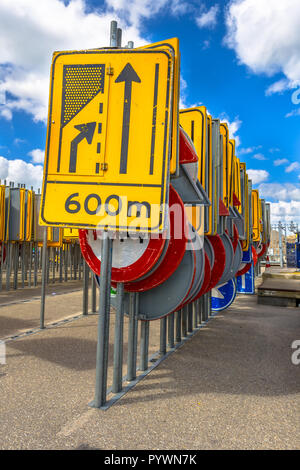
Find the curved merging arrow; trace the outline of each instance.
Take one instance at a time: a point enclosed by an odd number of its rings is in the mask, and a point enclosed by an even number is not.
[[[141,80],[129,62],[128,62],[115,81],[115,83],[125,82],[124,99],[123,119],[122,140],[121,149],[120,170],[120,174],[127,174],[127,165],[128,151],[129,137],[130,117],[131,103],[132,83],[133,81],[139,83],[141,82]]]
[[[88,144],[91,144],[95,130],[96,124],[96,122],[92,122],[86,124],[74,125],[75,129],[79,130],[81,132],[72,140],[71,145],[70,157],[69,168],[69,172],[71,173],[76,173],[77,157],[78,145],[82,140],[86,139]]]
[[[225,297],[224,296],[219,289],[220,288],[213,288],[212,291],[212,297],[213,297],[223,300]]]

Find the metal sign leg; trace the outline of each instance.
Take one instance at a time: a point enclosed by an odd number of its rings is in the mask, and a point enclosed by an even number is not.
[[[185,337],[187,336],[187,306],[185,306],[182,310],[181,308],[182,316],[182,336]]]
[[[176,314],[176,322],[175,326],[176,332],[176,338],[175,338],[177,343],[181,342],[181,310],[177,311],[176,310],[175,316]]]
[[[42,279],[41,298],[40,319],[40,328],[44,330],[45,303],[46,286],[47,278],[47,256],[48,252],[47,243],[47,227],[45,227],[44,230],[43,244],[42,259]]]
[[[113,375],[113,382],[112,389],[113,393],[119,393],[122,389],[123,350],[123,337],[124,315],[123,303],[124,301],[124,283],[117,283],[117,300],[116,309],[115,324],[114,347],[114,352]]]
[[[187,308],[188,322],[188,333],[192,333],[193,331],[193,315],[192,304],[188,304]]]
[[[88,301],[89,281],[89,267],[85,261],[84,265],[83,278],[83,315],[87,315],[88,313]]]
[[[173,312],[172,314],[168,316],[168,346],[170,349],[174,348],[174,325],[175,315]]]
[[[92,280],[91,297],[91,309],[92,313],[96,313],[97,310],[95,309],[97,308],[96,303],[97,305],[96,296],[97,287],[96,284],[96,280],[94,274],[92,274]]]
[[[12,257],[13,261],[14,273],[13,290],[17,290],[18,286],[18,277],[19,259],[19,243],[14,243],[16,244],[12,245],[13,250]]]
[[[150,322],[146,321],[142,321],[141,324],[141,333],[140,354],[140,370],[145,372],[148,368],[148,362],[149,344],[149,340]]]
[[[160,320],[160,355],[163,356],[166,354],[167,347],[166,346],[166,342],[167,324],[167,318],[165,317]]]
[[[138,310],[137,311],[138,303],[138,293],[130,293],[129,300],[129,319],[128,342],[128,355],[127,376],[127,380],[130,381],[135,380],[136,376],[136,366],[137,344],[137,334],[138,322],[137,318]]]
[[[193,323],[193,327],[195,330],[198,326],[197,308],[197,301],[195,301],[194,303],[193,301],[192,308]]]
[[[112,241],[105,231],[103,235],[101,251],[101,276],[99,294],[99,309],[98,332],[96,362],[96,373],[95,396],[94,400],[91,404],[92,407],[99,408],[105,405],[106,401],[107,387],[108,350],[109,344],[109,331],[110,309],[110,296],[111,274],[112,248]]]

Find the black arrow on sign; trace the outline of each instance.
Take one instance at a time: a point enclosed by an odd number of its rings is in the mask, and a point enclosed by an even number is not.
[[[121,149],[120,170],[120,174],[127,174],[127,166],[128,150],[129,138],[130,116],[131,104],[132,82],[136,82],[140,83],[141,80],[129,62],[128,62],[115,81],[116,83],[125,82],[124,102],[123,117],[122,140]]]
[[[80,131],[80,133],[72,140],[71,145],[70,157],[69,170],[70,173],[76,173],[77,157],[78,145],[82,140],[86,139],[88,144],[91,144],[95,130],[96,124],[96,122],[91,122],[91,123],[76,125],[75,128],[76,129]]]

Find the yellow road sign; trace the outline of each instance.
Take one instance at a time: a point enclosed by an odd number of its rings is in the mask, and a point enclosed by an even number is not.
[[[228,195],[228,156],[229,132],[227,124],[225,122],[221,122],[220,125],[220,133],[222,137],[223,151],[223,201],[227,208],[229,206]]]
[[[66,228],[64,228],[63,235],[63,239],[66,240],[74,239],[78,239],[79,236],[78,229]]]
[[[200,236],[204,236],[204,217],[205,207],[200,205],[196,206],[189,205],[185,205],[185,212],[189,221],[193,226]]]
[[[4,185],[0,185],[0,241],[5,241],[5,187]]]
[[[198,171],[198,179],[205,190],[211,202],[211,206],[205,208],[207,223],[205,229],[205,235],[215,235],[217,230],[217,199],[216,176],[215,165],[213,164],[212,145],[212,117],[208,115],[205,106],[180,110],[180,124],[193,141],[198,157],[199,162]]]
[[[248,180],[248,176],[246,172],[246,165],[244,162],[240,162],[240,169],[242,177],[243,185],[241,185],[241,202],[242,214],[244,218],[244,224],[245,240],[242,241],[243,246],[243,250],[248,250],[249,246],[250,239],[250,235],[249,204],[249,193]]]
[[[169,51],[169,53],[173,56],[174,62],[174,71],[172,80],[173,96],[172,131],[172,149],[170,163],[170,170],[171,174],[175,174],[179,175],[179,109],[180,87],[180,63],[179,38],[172,38],[166,40],[141,47],[144,49],[161,49],[163,48]]]
[[[195,147],[199,162],[198,171],[198,178],[203,188],[206,188],[205,176],[206,166],[206,157],[207,145],[206,141],[207,129],[207,115],[206,108],[203,106],[199,107],[180,110],[179,114],[180,124],[191,139]]]
[[[33,216],[33,204],[34,194],[32,190],[26,190],[27,196],[27,200],[25,216],[26,217],[25,224],[26,231],[25,232],[25,241],[31,241],[32,239]]]
[[[212,205],[208,207],[209,217],[209,223],[208,230],[204,233],[207,235],[215,235],[217,232],[217,213],[219,201],[217,196],[216,175],[216,170],[215,161],[213,157],[212,150],[212,118],[209,114],[207,117],[208,128],[207,126],[207,140],[208,144],[207,149],[207,158],[206,163],[208,167],[208,174],[206,178],[206,185],[205,190],[208,195]]]
[[[171,149],[170,142],[172,119],[172,82],[174,59],[167,50],[145,49],[126,50],[110,49],[55,53],[52,65],[48,128],[40,224],[56,226],[96,228],[157,233],[163,231],[167,219],[165,205],[168,201],[169,163]]]
[[[233,206],[233,202],[234,182],[234,168],[235,148],[235,141],[234,139],[230,139],[228,145],[228,163],[227,167],[228,185],[228,195],[229,205]]]
[[[252,190],[252,223],[253,237],[253,241],[260,241],[260,213],[261,207],[260,209],[259,191],[257,190]]]

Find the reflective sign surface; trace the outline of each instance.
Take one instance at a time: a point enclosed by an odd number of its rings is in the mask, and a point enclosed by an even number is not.
[[[168,203],[168,169],[170,153],[170,127],[172,111],[172,89],[173,59],[166,50],[94,50],[88,51],[60,53],[55,54],[52,67],[52,86],[50,92],[49,118],[41,216],[41,224],[59,225],[133,231],[160,232],[164,227],[166,213],[163,204]]]

